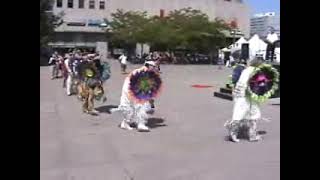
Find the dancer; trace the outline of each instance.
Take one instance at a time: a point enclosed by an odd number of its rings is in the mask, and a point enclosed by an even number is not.
[[[81,80],[80,84],[78,86],[78,96],[83,102],[82,109],[84,113],[87,113],[93,115],[98,115],[98,111],[94,109],[94,100],[102,100],[104,103],[107,99],[103,87],[103,82],[110,78],[110,73],[111,73],[110,69],[109,64],[105,62],[101,64],[100,70],[96,67],[96,63],[92,61],[84,61],[79,65],[80,73],[79,71],[79,76]]]
[[[219,64],[218,69],[221,70],[223,65],[224,65],[224,53],[220,50],[219,49],[218,60],[218,66]]]
[[[120,125],[120,128],[128,130],[134,129],[129,125],[135,122],[138,131],[149,131],[149,127],[146,126],[148,115],[148,113],[151,109],[150,100],[152,101],[158,94],[160,90],[162,82],[160,78],[159,74],[156,69],[157,69],[155,62],[151,61],[147,61],[142,67],[131,72],[126,78],[123,85],[122,92],[120,100],[120,104],[117,109],[112,109],[112,112],[121,111],[123,115],[123,119]]]
[[[277,88],[278,78],[278,73],[271,65],[263,64],[261,60],[256,59],[251,61],[249,66],[243,70],[239,79],[233,92],[234,97],[234,101],[233,114],[231,121],[227,121],[225,125],[229,132],[230,137],[233,142],[240,142],[238,137],[240,133],[242,128],[246,128],[249,141],[257,141],[262,138],[257,134],[257,121],[261,119],[260,104],[264,102],[274,93]]]
[[[69,54],[65,54],[65,56],[60,58],[60,62],[61,72],[63,80],[63,84],[62,87],[65,88],[66,88],[66,84],[68,76],[68,69],[67,69],[65,61],[68,59],[69,59]]]
[[[70,53],[66,60],[64,61],[65,65],[65,67],[68,73],[66,83],[66,87],[67,95],[70,96],[72,95],[72,86],[74,75],[75,75],[73,70],[74,70],[73,66],[74,64],[75,58],[73,53]]]

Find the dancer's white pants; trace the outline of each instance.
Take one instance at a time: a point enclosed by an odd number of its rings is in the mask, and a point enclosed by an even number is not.
[[[261,113],[260,108],[258,104],[254,102],[250,102],[249,98],[241,97],[239,98],[234,98],[234,103],[232,119],[234,121],[238,121],[246,119],[247,120],[256,120],[261,118]]]
[[[122,105],[119,106],[119,110],[121,110],[123,117],[123,121],[125,121],[128,123],[145,124],[146,124],[148,116],[147,112],[150,108],[148,103],[144,103],[146,104],[138,104]]]
[[[129,123],[145,124],[147,122],[148,116],[147,111],[151,109],[151,106],[149,102],[148,101],[144,103],[140,104],[129,98],[129,84],[130,82],[129,77],[127,77],[124,83],[120,100],[120,104],[118,108],[122,113],[124,119],[123,120]]]
[[[254,67],[248,67],[242,72],[240,77],[237,83],[233,93],[234,97],[234,100],[233,113],[231,121],[227,121],[227,124],[230,124],[236,121],[247,120],[256,120],[261,119],[261,113],[259,104],[250,100],[250,99],[251,98],[246,96],[246,91],[248,87],[248,82],[251,74],[254,70]]]
[[[68,95],[70,95],[72,92],[72,86],[73,80],[72,75],[69,74],[67,79],[66,86],[66,90]]]

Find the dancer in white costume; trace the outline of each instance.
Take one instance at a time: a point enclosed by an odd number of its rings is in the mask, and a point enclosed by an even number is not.
[[[142,70],[142,69],[149,70],[155,70],[156,66],[156,64],[155,63],[151,61],[147,61],[144,66],[131,72],[129,76],[127,76],[125,80],[123,85],[122,92],[120,100],[120,104],[117,109],[112,109],[112,112],[118,111],[122,111],[123,119],[120,125],[120,128],[128,130],[132,130],[133,128],[129,125],[134,122],[137,126],[137,130],[140,131],[149,131],[149,129],[146,125],[148,117],[148,113],[151,109],[151,105],[150,105],[149,101],[147,101],[143,103],[137,103],[131,98],[130,97],[129,91],[130,81],[130,75],[138,72]]]
[[[234,98],[234,104],[233,111],[232,120],[225,123],[225,125],[229,131],[230,139],[235,142],[239,142],[238,136],[240,131],[240,128],[244,126],[248,128],[248,135],[250,141],[257,141],[262,138],[257,134],[257,122],[261,117],[261,113],[260,109],[259,102],[255,101],[248,95],[249,81],[256,68],[262,64],[262,62],[256,59],[250,62],[250,66],[243,70],[239,79],[233,92]]]

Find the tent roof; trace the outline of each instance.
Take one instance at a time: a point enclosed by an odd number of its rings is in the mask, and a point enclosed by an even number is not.
[[[221,51],[226,52],[230,51],[230,49],[229,49],[225,47],[226,48],[221,49]]]
[[[265,48],[267,45],[263,40],[262,41],[256,33],[249,41],[249,44],[250,48],[255,47]]]
[[[238,41],[234,42],[239,44],[248,43],[248,41],[243,37],[241,37]]]

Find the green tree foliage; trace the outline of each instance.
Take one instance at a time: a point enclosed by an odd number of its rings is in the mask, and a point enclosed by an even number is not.
[[[185,8],[183,9],[171,11],[166,17],[152,16],[154,17],[148,17],[146,12],[138,12],[134,11],[124,12],[123,10],[119,10],[115,13],[112,14],[112,20],[110,24],[111,30],[109,35],[111,35],[111,41],[121,46],[138,43],[146,43],[161,51],[171,51],[177,48],[187,49],[193,51],[209,53],[214,49],[225,45],[225,36],[224,31],[229,29],[224,21],[217,19],[213,21],[210,21],[207,15],[198,10],[195,10],[191,8]]]
[[[111,14],[112,18],[113,18],[112,22],[109,23],[110,27],[107,31],[109,36],[111,39],[111,43],[116,46],[122,46],[126,48],[134,47],[137,42],[139,42],[146,43],[148,39],[147,40],[145,35],[144,37],[144,32],[149,22],[149,20],[147,17],[147,13],[145,12],[137,12],[133,11],[125,12],[122,10],[117,10],[117,12]]]
[[[46,46],[46,45],[50,40],[54,31],[54,28],[60,24],[58,23],[63,15],[63,14],[56,15],[56,16],[51,13],[53,12],[48,11],[52,6],[53,0],[40,0],[40,47]]]

